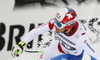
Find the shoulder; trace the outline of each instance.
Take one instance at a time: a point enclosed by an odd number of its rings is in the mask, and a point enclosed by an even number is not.
[[[84,24],[79,21],[77,21],[79,25],[79,29],[86,31],[86,28]]]
[[[86,27],[79,21],[77,21],[79,26],[78,27],[78,32],[79,36],[85,35],[86,33]]]
[[[51,31],[54,27],[54,18],[53,18],[48,22],[49,28]]]

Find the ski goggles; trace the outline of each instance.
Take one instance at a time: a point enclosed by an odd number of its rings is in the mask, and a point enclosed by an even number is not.
[[[72,24],[74,24],[75,20],[72,21],[64,24],[65,23],[62,23],[55,18],[54,23],[58,29],[68,26]]]

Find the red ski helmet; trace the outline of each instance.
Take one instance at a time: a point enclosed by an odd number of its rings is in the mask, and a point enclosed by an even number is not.
[[[67,7],[65,8],[64,8],[60,10],[58,10],[58,11],[55,18],[54,23],[56,27],[60,29],[61,28],[66,27],[66,31],[67,30],[72,28],[74,23],[75,23],[77,15],[76,12],[71,8]]]

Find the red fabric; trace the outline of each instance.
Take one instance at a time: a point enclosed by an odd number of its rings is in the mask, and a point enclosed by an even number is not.
[[[43,58],[43,54],[41,54],[40,56],[41,60]]]
[[[49,23],[49,29],[52,30],[54,26],[54,22],[53,21],[55,20],[51,19],[48,23]]]
[[[66,25],[66,30],[70,29],[74,26],[72,24],[67,26]]]
[[[65,53],[62,49],[60,43],[58,43],[58,49],[60,52],[65,54]]]
[[[73,36],[71,35],[75,34],[76,30],[77,31],[79,24],[77,21],[73,27],[72,31],[68,34],[65,35],[69,36]]]
[[[83,33],[80,35],[84,35],[86,33]]]

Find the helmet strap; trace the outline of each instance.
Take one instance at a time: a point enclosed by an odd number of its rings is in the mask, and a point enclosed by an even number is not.
[[[66,30],[62,33],[64,33],[68,30]]]

